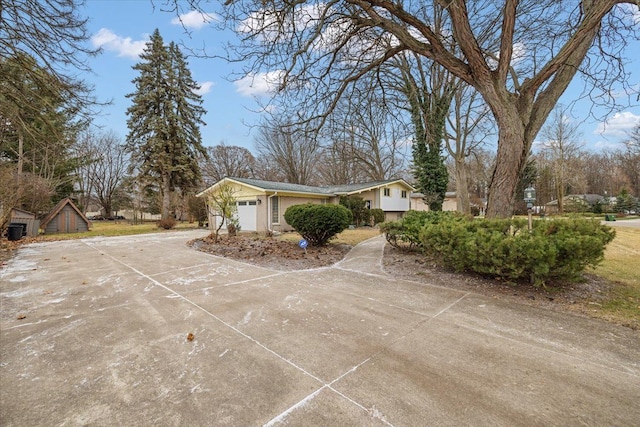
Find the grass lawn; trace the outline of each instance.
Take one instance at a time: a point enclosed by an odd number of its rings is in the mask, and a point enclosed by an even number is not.
[[[63,240],[102,236],[122,236],[140,234],[163,232],[171,232],[171,230],[166,230],[157,227],[156,222],[145,222],[133,225],[128,221],[92,221],[92,226],[89,232],[45,235],[38,236],[37,241],[58,240]],[[180,230],[197,229],[197,223],[178,222],[173,230]]]
[[[604,261],[595,269],[588,269],[589,272],[609,280],[615,284],[601,305],[594,305],[595,315],[608,318],[638,327],[640,327],[640,274],[639,270],[640,252],[640,229],[617,227],[615,238],[606,248]]]

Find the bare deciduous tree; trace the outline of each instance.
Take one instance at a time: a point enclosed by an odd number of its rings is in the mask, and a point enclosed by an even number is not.
[[[476,91],[471,86],[459,86],[453,98],[452,111],[448,118],[448,134],[446,142],[446,148],[454,163],[454,173],[456,188],[457,211],[465,213],[471,213],[471,204],[469,190],[469,160],[475,151],[479,149],[493,132],[487,119],[489,112]]]
[[[317,137],[303,129],[297,128],[291,123],[272,118],[271,120],[266,120],[261,126],[255,139],[256,148],[263,160],[278,166],[282,173],[286,182],[306,185],[314,183],[315,175],[315,168],[320,154]]]
[[[87,131],[82,134],[76,146],[76,153],[78,157],[77,172],[77,185],[80,192],[81,204],[85,210],[91,199],[98,202],[107,217],[112,216],[115,196],[127,177],[127,171],[129,167],[129,160],[117,135],[113,132],[101,133],[94,133]]]
[[[576,191],[579,187],[584,188],[585,184],[581,170],[577,165],[577,160],[580,155],[583,144],[580,139],[577,125],[571,121],[566,109],[559,105],[554,110],[549,121],[542,130],[541,135],[544,139],[542,143],[542,151],[546,154],[554,179],[556,198],[558,202],[558,211],[561,215],[564,211],[563,201],[567,188],[571,186]]]
[[[235,146],[227,146],[223,142],[218,145],[207,148],[208,158],[202,158],[200,166],[205,186],[209,186],[226,177],[240,177],[249,178],[254,177],[255,159],[249,150],[243,147]]]
[[[625,142],[625,148],[615,153],[615,157],[620,168],[627,177],[631,194],[640,199],[640,123],[638,123],[631,132],[628,139]]]
[[[336,165],[322,165],[323,168],[348,168],[348,170],[332,172],[343,180],[335,184],[342,184],[360,181],[377,181],[389,179],[398,175],[405,165],[406,152],[409,146],[409,132],[399,116],[384,99],[380,98],[380,92],[366,88],[356,87],[350,95],[343,98],[339,107],[328,120],[326,136],[332,142],[325,148],[325,159],[338,160]]]
[[[487,214],[490,218],[511,216],[518,181],[526,164],[533,141],[561,96],[579,72],[597,92],[587,92],[595,102],[602,95],[606,104],[611,106],[615,101],[609,90],[615,83],[634,93],[625,75],[623,53],[629,41],[638,37],[638,28],[632,16],[637,10],[637,0],[585,0],[573,3],[550,0],[523,2],[516,0],[495,1],[435,0],[443,7],[450,26],[437,32],[432,5],[424,2],[397,2],[372,0],[338,0],[331,2],[237,0],[226,2],[220,22],[240,32],[242,42],[232,54],[235,59],[251,59],[245,70],[247,74],[271,72],[279,74],[279,99],[283,105],[296,105],[302,120],[314,121],[334,110],[340,98],[352,84],[401,52],[411,52],[430,59],[478,91],[491,110],[498,130],[497,158],[489,189]],[[200,0],[191,0],[190,4],[202,10],[210,4]]]

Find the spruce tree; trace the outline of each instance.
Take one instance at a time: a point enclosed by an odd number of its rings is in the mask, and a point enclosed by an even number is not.
[[[171,208],[171,194],[178,189],[185,193],[194,188],[201,180],[198,158],[206,156],[206,151],[202,144],[199,126],[204,123],[200,117],[206,112],[202,107],[201,97],[194,92],[198,87],[191,75],[185,58],[174,42],[166,47],[158,30],[156,28],[141,57],[142,61],[132,67],[140,73],[133,81],[137,91],[126,96],[132,99],[132,105],[127,109],[129,133],[124,147],[131,155],[132,165],[137,168],[139,175],[147,176],[156,181],[162,197],[161,212],[162,219],[169,219]]]

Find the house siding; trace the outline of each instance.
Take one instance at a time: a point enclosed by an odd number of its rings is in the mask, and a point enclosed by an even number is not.
[[[398,212],[402,211],[405,212],[410,209],[409,191],[404,187],[397,184],[393,184],[379,189],[380,195],[380,208],[387,212]],[[388,188],[390,191],[390,196],[384,196],[384,188]],[[402,191],[406,191],[406,197],[402,199],[401,194]]]
[[[338,204],[340,199],[339,194],[349,194],[356,197],[360,197],[370,202],[370,207],[384,210],[387,219],[394,219],[401,218],[410,208],[410,201],[409,196],[413,188],[402,181],[385,183],[373,182],[368,188],[366,184],[329,187],[315,187],[247,179],[247,183],[236,181],[232,178],[226,178],[197,195],[199,197],[208,197],[210,191],[217,191],[216,189],[223,181],[227,181],[234,189],[234,197],[239,201],[256,201],[255,217],[256,231],[290,231],[294,229],[284,220],[284,214],[290,206],[307,203],[322,204]],[[277,196],[279,207],[277,221],[272,221],[272,202]],[[209,228],[215,231],[217,219],[214,215],[209,215]],[[381,197],[382,192],[385,187],[391,189],[391,197]],[[250,210],[244,209],[242,215],[254,215]],[[401,198],[402,191],[406,191],[407,197]],[[250,222],[243,216],[246,224]]]
[[[304,204],[308,203],[317,204],[321,204],[324,199],[326,201],[330,198],[313,198],[291,197],[280,197],[279,224],[272,224],[272,230],[277,231],[283,232],[287,231],[291,231],[294,229],[284,220],[284,214],[289,206]]]

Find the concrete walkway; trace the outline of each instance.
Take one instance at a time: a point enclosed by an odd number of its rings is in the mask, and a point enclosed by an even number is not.
[[[450,425],[497,426],[638,425],[640,415],[640,333],[595,320],[497,301],[478,295],[392,278],[381,271],[382,239],[372,239],[355,248],[347,258],[334,267],[292,272],[274,271],[194,251],[184,244],[202,232],[174,232],[161,234],[42,243],[23,247],[0,273],[0,425],[5,426],[97,425],[102,426],[271,426],[395,426]]]

